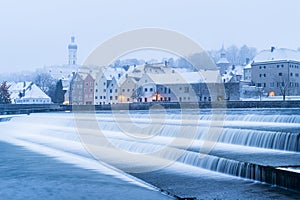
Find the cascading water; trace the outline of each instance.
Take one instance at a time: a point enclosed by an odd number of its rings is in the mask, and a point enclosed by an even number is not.
[[[224,127],[221,132],[218,142],[245,146],[249,146],[263,148],[274,149],[300,152],[300,132],[298,132],[300,125],[300,116],[288,115],[281,116],[263,115],[243,114],[245,115],[227,114],[225,120]],[[178,114],[170,114],[164,123],[161,130],[157,135],[168,137],[176,137],[179,130],[182,125],[180,119],[178,118]],[[197,126],[198,129],[197,134],[195,139],[201,140],[201,139],[208,131],[210,124],[211,116],[209,112],[198,116],[198,119],[194,119],[196,115],[192,115],[191,117],[190,126]],[[101,129],[111,131],[123,131],[115,122],[113,118],[105,116],[98,115],[99,124]],[[132,121],[124,115],[124,119],[118,119],[118,123],[125,124],[124,126],[130,127],[133,121],[137,124],[149,125],[149,122],[144,121],[142,114],[139,114],[138,117],[133,118]],[[151,122],[152,127],[156,122]],[[130,132],[135,132],[134,127]],[[289,130],[282,130],[283,127]],[[261,122],[258,126],[256,122]]]

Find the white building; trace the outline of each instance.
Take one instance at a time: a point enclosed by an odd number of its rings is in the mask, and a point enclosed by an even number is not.
[[[19,82],[17,83],[11,83],[9,89],[9,91],[11,95],[11,99],[13,104],[48,104],[52,103],[51,100],[51,98],[47,95],[37,86],[34,83],[30,82]]]

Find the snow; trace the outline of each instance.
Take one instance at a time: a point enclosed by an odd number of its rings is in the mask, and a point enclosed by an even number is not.
[[[219,74],[215,71],[209,70],[202,70],[199,72],[189,72],[181,73],[161,74],[148,74],[149,77],[154,83],[159,84],[165,85],[166,84],[192,84],[204,82],[209,83],[214,83],[218,82],[217,79],[217,74]]]
[[[299,51],[283,48],[275,48],[273,52],[270,51],[272,50],[264,50],[259,53],[254,59],[255,64],[256,63],[261,62],[280,61],[296,61],[300,62],[300,53]]]
[[[246,69],[251,69],[252,67],[250,62],[249,64],[248,64],[243,68]]]
[[[40,98],[49,99],[50,97],[43,92],[39,87],[34,84],[25,92],[25,98]]]
[[[229,64],[229,61],[225,58],[220,58],[220,60],[216,63],[219,64]]]
[[[37,103],[37,102],[42,103],[42,102],[47,103],[51,103],[51,98],[47,95],[37,86],[34,83],[30,82],[20,82],[16,83],[12,83],[10,87],[9,88],[10,96],[12,100],[13,103]],[[20,93],[24,95],[25,96],[19,97]]]

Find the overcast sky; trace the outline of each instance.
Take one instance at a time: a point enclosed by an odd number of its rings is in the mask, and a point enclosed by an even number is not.
[[[1,1],[0,2],[0,71],[21,71],[26,69],[33,70],[44,65],[63,64],[67,63],[67,47],[71,35],[75,35],[78,43],[78,62],[83,63],[89,53],[104,41],[122,32],[145,27],[154,27],[170,29],[188,36],[205,49],[219,49],[223,42],[227,46],[233,44],[240,46],[244,44],[262,50],[272,46],[296,49],[300,46],[300,14],[299,10],[300,4],[298,0],[207,0],[203,1],[199,0],[153,0],[149,1],[133,0],[108,0],[104,1],[98,0],[53,0],[49,1],[31,0],[22,1],[17,0]]]

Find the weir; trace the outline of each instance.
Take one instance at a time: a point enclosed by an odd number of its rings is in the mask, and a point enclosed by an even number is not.
[[[266,183],[294,190],[300,191],[300,174],[294,171],[290,171],[281,169],[293,165],[300,165],[300,135],[298,131],[300,126],[300,117],[296,108],[291,110],[279,110],[275,116],[274,112],[264,111],[257,111],[250,113],[246,111],[238,110],[231,110],[227,112],[223,128],[216,142],[215,148],[207,155],[203,156],[199,156],[200,147],[210,126],[211,112],[197,113],[191,110],[189,123],[183,125],[180,121],[180,111],[173,111],[166,114],[166,116],[160,116],[158,113],[150,118],[146,111],[139,111],[138,113],[132,114],[130,118],[125,114],[118,115],[117,121],[110,113],[98,114],[97,119],[102,130],[108,131],[107,135],[118,148],[131,152],[138,153],[145,153],[154,152],[162,146],[166,145],[177,136],[180,126],[197,126],[197,132],[194,144],[190,148],[186,150],[180,146],[168,146],[176,151],[181,150],[186,152],[176,161],[186,164],[199,167],[205,169],[231,175]],[[127,137],[123,137],[121,133],[125,131],[134,133],[136,130],[132,123],[142,126],[152,126],[164,123],[159,133],[150,133],[157,137],[157,140],[137,142]],[[171,149],[164,155],[160,155],[164,159],[169,159],[173,158]],[[159,122],[154,119],[165,119]]]

